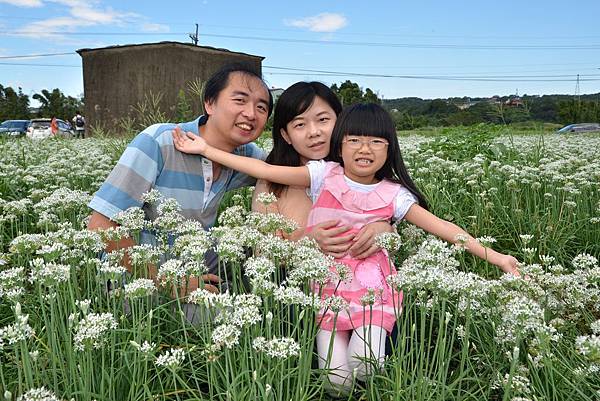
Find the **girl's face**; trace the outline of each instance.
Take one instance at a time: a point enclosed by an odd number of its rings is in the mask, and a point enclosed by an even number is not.
[[[382,138],[370,136],[357,136],[349,134],[345,136],[342,142],[341,155],[344,165],[344,173],[346,177],[356,182],[364,184],[373,184],[378,182],[374,175],[383,167],[387,159],[387,154],[389,145],[388,141]]]
[[[294,148],[300,156],[300,160],[304,164],[310,160],[319,160],[324,158],[328,155],[330,147],[330,139],[337,117],[334,111],[328,103],[319,97],[316,96],[311,106],[303,113],[297,116],[287,124],[286,129],[281,129],[281,134],[284,140]]]

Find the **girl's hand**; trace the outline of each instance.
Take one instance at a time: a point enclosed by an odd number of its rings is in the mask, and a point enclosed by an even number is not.
[[[172,131],[173,143],[176,149],[180,151],[185,153],[196,154],[204,155],[208,147],[208,145],[204,139],[190,132],[184,133],[179,126]]]
[[[375,238],[378,234],[386,232],[391,232],[393,229],[391,225],[384,221],[379,221],[370,223],[362,227],[358,233],[354,237],[352,246],[349,249],[349,254],[357,259],[364,259],[381,250],[381,248],[375,244]]]
[[[522,277],[518,269],[518,264],[519,264],[518,260],[514,257],[510,255],[501,255],[497,263],[495,263],[502,271],[508,274],[511,274],[517,277]]]
[[[315,225],[309,236],[316,240],[323,253],[330,255],[336,258],[340,258],[345,255],[352,244],[352,239],[354,238],[354,234],[350,234],[341,236],[340,235],[348,231],[351,227],[347,226],[343,226],[337,227],[339,220],[329,220]]]

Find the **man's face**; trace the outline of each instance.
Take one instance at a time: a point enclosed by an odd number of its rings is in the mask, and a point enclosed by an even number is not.
[[[267,88],[263,81],[256,77],[239,72],[234,72],[229,75],[228,84],[219,94],[216,100],[205,104],[205,109],[209,117],[208,123],[212,129],[219,133],[224,141],[229,145],[236,147],[253,141],[260,136],[267,120],[269,111],[269,96]]]

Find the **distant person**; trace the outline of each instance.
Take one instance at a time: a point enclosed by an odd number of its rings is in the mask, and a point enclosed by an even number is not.
[[[72,121],[75,128],[76,136],[78,138],[84,138],[85,134],[85,119],[81,114],[79,111],[77,111],[75,117],[73,117]]]
[[[54,136],[58,134],[59,130],[57,119],[54,116],[51,120],[50,126],[51,134],[52,135]]]

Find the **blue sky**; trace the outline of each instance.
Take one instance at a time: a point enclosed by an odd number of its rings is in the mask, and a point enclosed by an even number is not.
[[[204,0],[189,1],[43,0],[0,0],[0,85],[22,87],[26,94],[57,87],[69,95],[80,95],[83,91],[81,59],[74,51],[78,49],[147,42],[172,41],[189,42],[188,34],[199,24],[199,44],[264,56],[263,72],[268,85],[284,88],[299,80],[317,80],[329,84],[351,79],[365,88],[369,87],[385,98],[414,96],[424,98],[463,96],[473,97],[515,94],[575,94],[578,73],[580,93],[600,93],[600,1],[506,0],[501,2],[461,0],[383,1],[266,1],[261,2]],[[62,56],[8,58],[12,56],[70,53]]]

